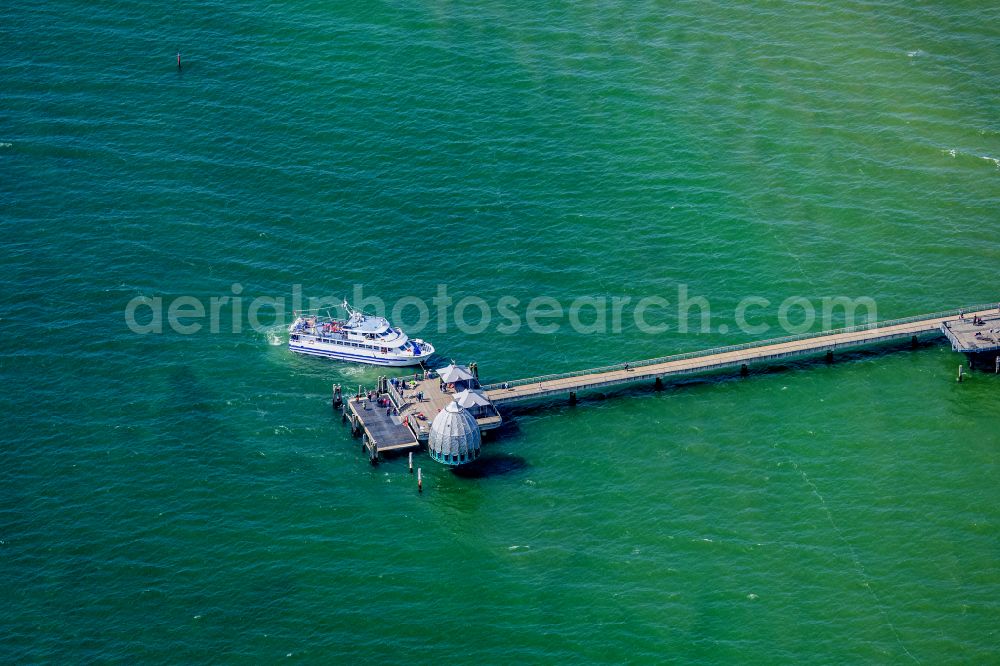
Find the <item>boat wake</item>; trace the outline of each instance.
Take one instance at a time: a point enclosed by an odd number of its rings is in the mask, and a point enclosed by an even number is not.
[[[263,330],[262,334],[264,338],[270,346],[279,346],[284,344],[285,342],[284,334],[286,330],[284,326],[280,325],[276,325]]]

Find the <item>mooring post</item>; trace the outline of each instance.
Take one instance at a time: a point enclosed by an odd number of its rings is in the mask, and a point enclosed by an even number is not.
[[[413,455],[412,451],[408,453],[409,473],[412,474],[413,472]]]
[[[915,348],[914,349],[918,347],[918,338],[915,334],[911,339],[911,348]]]
[[[957,380],[958,382],[962,382],[963,378],[963,365],[960,364],[958,370],[958,375]]]
[[[419,467],[417,471],[418,492],[422,492],[422,471]]]
[[[825,359],[827,364],[828,363],[832,363],[833,361],[833,350],[827,350]]]
[[[655,380],[654,384],[655,390],[659,391],[663,389],[663,381],[662,377],[656,377]]]
[[[743,378],[744,377],[748,376],[749,372],[747,364],[742,364],[740,370],[740,374]]]
[[[342,423],[346,422],[348,418],[347,414],[348,410],[347,406],[343,405],[341,408],[342,416]]]
[[[577,395],[575,391],[571,391],[569,394],[569,401],[570,405],[576,405],[578,401],[577,400]]]
[[[1000,374],[1000,356],[997,356],[995,360],[995,374]]]

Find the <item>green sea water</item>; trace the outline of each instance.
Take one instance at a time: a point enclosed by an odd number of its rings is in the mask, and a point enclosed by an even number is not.
[[[485,443],[483,465],[458,474],[418,454],[424,493],[398,457],[373,468],[329,406],[330,384],[372,384],[380,370],[293,356],[280,326],[234,333],[229,309],[218,333],[136,335],[126,324],[125,307],[133,297],[254,297],[345,296],[357,286],[391,304],[404,296],[500,299],[663,296],[674,303],[680,285],[711,303],[710,328],[683,332],[677,312],[658,309],[665,332],[645,333],[628,320],[619,333],[462,331],[432,318],[425,332],[444,360],[476,361],[491,382],[778,336],[778,306],[789,296],[872,298],[883,320],[1000,299],[1000,6],[984,2],[339,3],[298,0],[280,4],[49,1],[0,8],[0,188],[3,433],[0,448],[0,657],[5,662],[386,662],[997,663],[1000,646],[1000,377],[981,372],[955,382],[960,356],[941,343],[840,355],[839,362],[759,369],[746,379],[726,375],[586,397],[576,408],[558,401],[520,405]],[[751,295],[770,302],[755,314],[771,331],[750,335],[734,326],[734,308]]]

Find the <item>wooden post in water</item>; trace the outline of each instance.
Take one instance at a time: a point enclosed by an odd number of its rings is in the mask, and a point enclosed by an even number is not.
[[[963,365],[960,364],[958,370],[958,375],[957,380],[958,382],[962,382],[963,378]]]
[[[833,350],[827,350],[825,359],[828,364],[833,362]]]
[[[409,473],[412,474],[413,472],[413,454],[411,450],[408,455]]]
[[[662,377],[656,377],[655,379],[654,386],[655,390],[660,391],[663,389],[663,381]]]
[[[1000,374],[1000,356],[997,356],[995,360],[995,374]]]
[[[748,367],[749,366],[745,363],[741,365],[740,371],[740,375],[743,377],[747,377],[749,373]]]
[[[918,347],[918,338],[915,334],[911,339],[911,348],[915,348],[914,349]]]
[[[572,405],[576,405],[578,401],[577,399],[577,395],[575,391],[571,391],[569,394],[569,404]]]
[[[419,467],[417,471],[418,492],[422,492],[422,471]]]

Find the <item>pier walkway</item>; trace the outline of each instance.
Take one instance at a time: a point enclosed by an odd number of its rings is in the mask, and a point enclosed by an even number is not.
[[[659,381],[668,376],[699,373],[737,367],[746,372],[750,364],[765,363],[789,358],[827,353],[840,349],[909,338],[913,339],[930,334],[943,334],[947,331],[952,342],[956,342],[951,333],[957,321],[963,326],[977,316],[987,322],[980,326],[986,330],[1000,326],[997,304],[995,304],[840,329],[817,334],[809,334],[762,341],[560,374],[542,376],[485,385],[486,394],[494,405],[567,393],[574,400],[578,391],[649,380]]]

